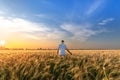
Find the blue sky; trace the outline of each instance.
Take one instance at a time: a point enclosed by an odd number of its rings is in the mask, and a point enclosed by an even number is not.
[[[62,39],[64,39],[70,47],[71,48],[115,48],[115,49],[120,47],[120,42],[119,44],[120,38],[119,36],[120,32],[120,9],[119,11],[120,5],[120,1],[118,0],[67,0],[10,0],[0,0],[0,20],[4,22],[4,24],[1,23],[0,25],[1,31],[3,28],[7,31],[3,31],[0,33],[2,37],[0,37],[1,40],[5,40],[7,44],[7,39],[10,39],[10,36],[16,33],[16,34],[20,34],[21,38],[25,38],[26,41],[29,40],[34,42],[29,42],[35,44],[34,41],[36,41],[40,43],[41,42],[48,44],[50,45],[44,47],[56,47],[55,45]],[[5,23],[9,23],[8,25],[4,25]],[[10,43],[8,40],[8,44]],[[39,46],[35,46],[33,47],[37,47]],[[54,46],[51,45],[54,44]],[[21,25],[18,24],[23,24]]]

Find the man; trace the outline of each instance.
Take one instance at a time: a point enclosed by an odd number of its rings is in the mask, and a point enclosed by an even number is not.
[[[59,44],[59,47],[57,51],[57,55],[59,53],[60,56],[65,56],[66,53],[65,52],[66,49],[71,55],[73,54],[69,51],[64,43],[64,39],[63,41],[62,39],[61,44]]]

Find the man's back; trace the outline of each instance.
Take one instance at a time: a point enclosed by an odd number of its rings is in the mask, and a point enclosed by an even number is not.
[[[61,55],[65,55],[66,45],[62,43],[60,44],[59,45],[59,54]]]
[[[59,47],[57,51],[57,55],[59,52],[59,55],[64,56],[65,56],[66,53],[65,52],[66,49],[71,55],[73,54],[69,51],[64,43],[64,40],[61,40],[61,44],[59,44]]]

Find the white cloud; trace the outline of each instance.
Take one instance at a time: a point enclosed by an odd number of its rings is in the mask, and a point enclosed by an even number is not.
[[[37,40],[41,39],[40,38],[40,37],[34,35],[28,34],[23,35],[25,36],[32,39]]]
[[[92,26],[88,24],[84,25],[76,25],[68,24],[64,24],[60,27],[63,29],[71,33],[72,34],[71,38],[74,39],[80,40],[81,41],[85,41],[90,37],[94,35],[96,35],[103,32],[105,31],[101,29],[102,30],[99,30],[95,31],[97,30],[92,30],[91,27]],[[88,28],[88,26],[89,26],[89,27]]]
[[[46,25],[40,24],[38,26],[38,24],[31,22],[28,21],[23,19],[17,18],[13,18],[9,17],[5,18],[7,17],[0,17],[0,23],[1,21],[0,25],[2,29],[3,27],[5,31],[8,30],[6,31],[13,32],[18,32],[22,31],[29,32],[36,31],[40,31],[49,30],[44,26]]]
[[[40,32],[38,33],[42,32],[44,32],[42,33],[52,30],[50,28],[45,25],[41,23],[36,23],[32,22],[19,18],[4,17],[0,17],[0,36],[3,36],[11,34],[20,33],[20,35],[22,35],[30,38],[37,39],[39,39],[35,36],[37,35],[30,35],[30,33],[35,32]]]
[[[51,26],[45,25],[46,24],[32,22],[24,19],[19,18],[5,17],[0,16],[0,35],[0,39],[2,39],[1,37],[6,37],[4,36],[9,37],[11,35],[16,35],[17,38],[19,34],[19,36],[21,36],[25,38],[37,40],[44,39],[60,39],[68,35],[67,34],[66,32],[61,30],[57,28],[51,28]]]
[[[110,22],[116,20],[113,18],[108,18],[103,20],[101,20],[103,21],[97,24],[99,25],[105,25]]]
[[[59,30],[60,29],[54,29],[52,32],[47,35],[47,37],[55,39],[59,39],[66,38],[68,36],[67,32]]]
[[[91,5],[87,10],[86,14],[89,15],[90,15],[97,10],[99,10],[97,9],[103,6],[104,5],[102,5],[104,1],[105,0],[94,0],[96,1],[92,4]]]
[[[62,24],[61,26],[54,28],[53,28],[50,26],[44,25],[46,24],[32,22],[24,19],[19,18],[5,17],[0,17],[0,35],[0,39],[2,39],[1,37],[4,36],[9,37],[11,34],[11,36],[15,35],[16,37],[20,37],[19,36],[23,38],[23,37],[25,38],[37,40],[50,39],[77,39],[81,41],[85,41],[86,40],[90,37],[94,35],[96,35],[105,31],[101,30],[92,30],[92,25],[90,24],[80,25],[66,24]]]

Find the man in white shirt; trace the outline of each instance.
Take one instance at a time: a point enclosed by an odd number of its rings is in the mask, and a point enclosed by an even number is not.
[[[63,41],[62,39],[61,44],[60,43],[57,51],[57,55],[59,53],[60,56],[65,56],[66,53],[65,52],[66,49],[71,55],[73,54],[69,51],[64,43],[64,39]]]

